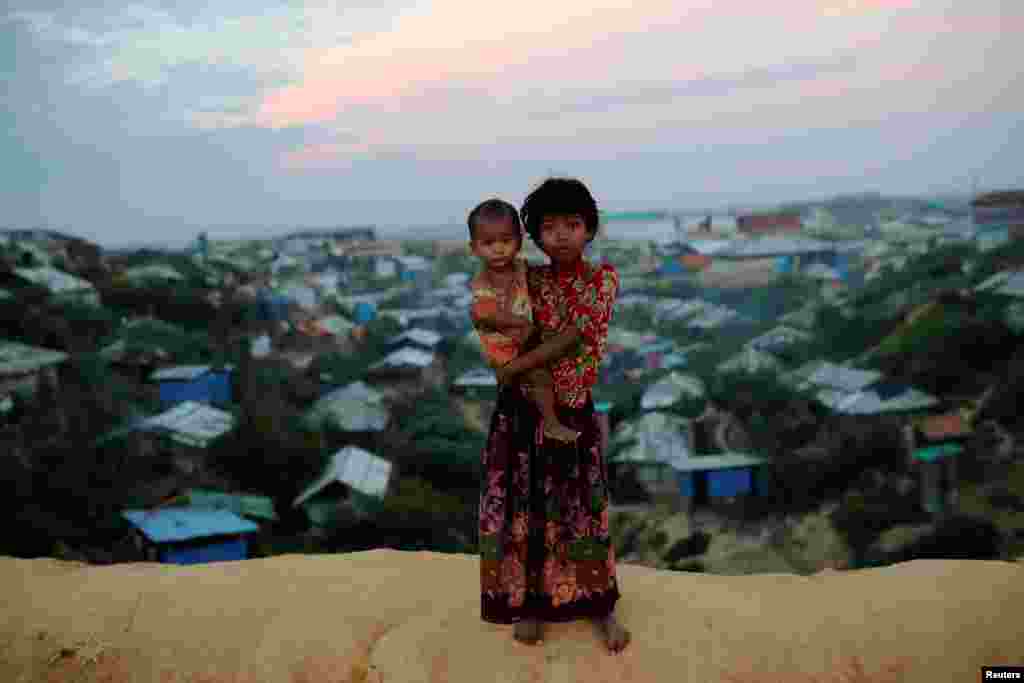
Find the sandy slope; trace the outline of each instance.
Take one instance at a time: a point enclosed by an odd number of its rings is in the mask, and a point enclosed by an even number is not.
[[[680,683],[724,680],[723,671],[753,670],[757,681],[772,671],[815,673],[834,671],[846,657],[859,656],[870,673],[903,658],[911,665],[896,681],[971,681],[983,663],[1024,664],[1024,564],[994,561],[921,561],[857,572],[827,572],[805,577],[791,575],[721,576],[660,571],[620,564],[622,589],[621,619],[634,633],[634,643],[618,657],[608,655],[587,623],[548,625],[544,644],[533,648],[513,642],[510,627],[485,624],[479,620],[477,557],[382,550],[345,555],[289,556],[191,567],[137,564],[100,567],[53,560],[0,559],[0,681],[281,681],[285,682],[368,681],[669,681]]]

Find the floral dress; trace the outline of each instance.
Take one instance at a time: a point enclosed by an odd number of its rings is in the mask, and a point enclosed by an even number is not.
[[[501,389],[482,458],[479,534],[482,620],[492,623],[514,623],[526,618],[557,622],[609,615],[620,595],[608,522],[609,491],[606,460],[601,448],[600,431],[590,394],[606,344],[607,332],[619,286],[618,275],[611,265],[594,266],[582,261],[574,271],[556,275],[550,266],[528,266],[527,280],[535,323],[541,328],[541,340],[551,339],[569,324],[579,325],[583,338],[575,351],[552,364],[558,415],[565,425],[582,433],[575,443],[568,444],[543,438],[539,410],[513,385]]]

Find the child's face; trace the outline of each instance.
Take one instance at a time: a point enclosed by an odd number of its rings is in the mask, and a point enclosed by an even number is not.
[[[558,216],[554,215],[545,215],[541,223],[540,232],[541,248],[555,263],[573,263],[581,257],[590,237],[583,216],[576,214]]]
[[[488,268],[500,269],[510,266],[520,249],[522,237],[521,232],[509,218],[502,220],[483,220],[476,225],[474,238],[470,241],[470,246],[473,253],[484,261]]]

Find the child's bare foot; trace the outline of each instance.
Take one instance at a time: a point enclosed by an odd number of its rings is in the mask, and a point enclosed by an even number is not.
[[[542,642],[542,636],[541,625],[537,620],[529,619],[525,619],[515,624],[514,631],[514,638],[517,640],[526,644],[537,644]]]
[[[615,653],[621,652],[631,640],[631,632],[618,622],[614,614],[611,614],[602,619],[593,619],[594,623],[597,625],[603,636],[610,652]]]
[[[545,424],[544,431],[544,436],[561,441],[569,442],[573,442],[579,437],[580,433],[568,428],[558,422],[554,422],[549,424]]]

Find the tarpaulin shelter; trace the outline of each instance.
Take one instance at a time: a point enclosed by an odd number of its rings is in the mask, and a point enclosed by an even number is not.
[[[294,500],[293,507],[303,507],[315,527],[327,527],[337,519],[343,507],[359,516],[371,513],[377,509],[390,490],[393,468],[390,462],[356,446],[346,446],[335,453],[321,475],[314,481]]]
[[[230,511],[205,507],[168,507],[160,510],[124,510],[121,515],[141,533],[137,538],[137,547],[145,552],[148,559],[170,564],[188,565],[204,563],[248,559],[248,544],[247,535],[259,530],[258,525]]]
[[[234,367],[226,366],[218,368],[208,365],[189,365],[168,367],[158,370],[151,375],[151,381],[158,383],[161,404],[167,408],[183,401],[193,401],[202,403],[229,404],[232,399],[232,386],[231,377]]]
[[[386,428],[391,418],[390,411],[384,403],[382,394],[360,380],[330,392],[318,399],[306,414],[304,420],[310,426],[317,428],[327,427],[347,432],[379,432]]]
[[[686,397],[697,399],[704,398],[706,394],[706,388],[704,382],[697,376],[675,372],[671,372],[662,379],[648,387],[641,398],[641,409],[646,410],[652,410],[669,407]]]

